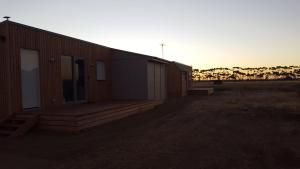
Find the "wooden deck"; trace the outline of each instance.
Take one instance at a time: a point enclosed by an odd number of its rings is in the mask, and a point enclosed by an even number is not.
[[[50,110],[45,112],[41,113],[38,127],[41,129],[60,131],[76,132],[87,129],[93,127],[116,120],[126,117],[130,115],[149,110],[162,103],[161,102],[155,101],[132,101],[128,102],[114,102],[98,104],[89,104],[69,105],[63,108]]]

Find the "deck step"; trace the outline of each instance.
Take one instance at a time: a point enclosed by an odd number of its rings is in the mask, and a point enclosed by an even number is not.
[[[63,131],[72,132],[76,132],[97,126],[113,121],[121,119],[134,114],[152,109],[158,105],[162,102],[150,101],[145,102],[133,103],[125,105],[120,105],[92,112],[72,114],[71,113],[67,114],[67,113],[62,114],[56,113],[58,114],[42,114],[40,119],[39,128],[48,130]]]
[[[133,110],[131,109],[136,109],[137,107],[146,106],[154,103],[142,103],[144,104],[140,104],[124,107],[119,109],[115,109],[100,113],[95,112],[94,114],[87,115],[78,117],[77,116],[78,120],[83,121],[87,119],[92,119],[90,118],[94,119],[98,117],[102,117],[109,116],[116,113],[124,111]]]
[[[87,124],[91,122],[100,120],[104,119],[115,118],[113,117],[117,116],[130,113],[132,112],[135,113],[133,112],[138,112],[139,110],[143,110],[143,108],[149,107],[151,106],[152,109],[152,103],[151,105],[144,105],[133,107],[128,108],[130,109],[117,110],[119,111],[112,112],[109,114],[105,114],[105,115],[92,118],[90,118],[80,119],[79,122],[81,124]]]
[[[19,126],[20,128],[20,124],[17,124],[5,122],[0,125],[0,130],[1,128],[4,129],[8,129],[13,130],[18,128]]]
[[[16,116],[14,117],[13,117],[9,120],[14,121],[18,121],[23,122],[31,118],[25,118]]]
[[[208,96],[213,94],[214,92],[214,88],[210,87],[205,87],[207,88],[201,87],[197,88],[193,88],[188,90],[188,95],[203,95]]]
[[[35,116],[37,114],[28,113],[26,114],[16,114],[14,117],[15,119],[26,120],[31,118]]]
[[[151,109],[155,107],[153,106],[149,107],[138,108],[134,110],[131,110],[124,112],[113,114],[110,116],[99,119],[92,120],[88,122],[83,123],[79,123],[80,129],[82,130],[97,126],[114,121],[127,117],[134,114],[146,111]]]
[[[8,118],[0,124],[0,134],[1,136],[12,137],[21,136],[25,134],[31,130],[34,127],[38,120],[38,114],[32,115],[30,116],[28,115],[25,117],[17,114],[13,116]]]
[[[12,131],[0,129],[0,134],[5,135],[9,135],[13,132]]]

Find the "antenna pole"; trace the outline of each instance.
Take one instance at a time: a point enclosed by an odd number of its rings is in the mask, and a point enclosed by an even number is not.
[[[163,43],[161,44],[162,50],[162,58],[164,58],[164,48],[165,44]]]
[[[7,20],[5,21],[9,21],[10,17],[9,16],[4,16],[3,18]]]

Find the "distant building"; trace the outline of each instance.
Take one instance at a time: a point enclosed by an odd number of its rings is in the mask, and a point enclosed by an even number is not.
[[[192,67],[176,62],[171,62],[167,65],[168,79],[167,77],[168,85],[168,96],[186,96],[187,94],[188,89],[191,87],[192,77]]]

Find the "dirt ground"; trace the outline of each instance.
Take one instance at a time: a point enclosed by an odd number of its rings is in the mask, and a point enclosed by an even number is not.
[[[7,169],[143,169],[255,169],[300,169],[300,82],[244,82],[242,83],[230,83],[217,86],[214,96],[201,96],[170,99],[164,104],[150,111],[136,115],[117,121],[77,134],[69,134],[40,131],[34,131],[22,138],[8,139],[0,139],[0,169]]]

